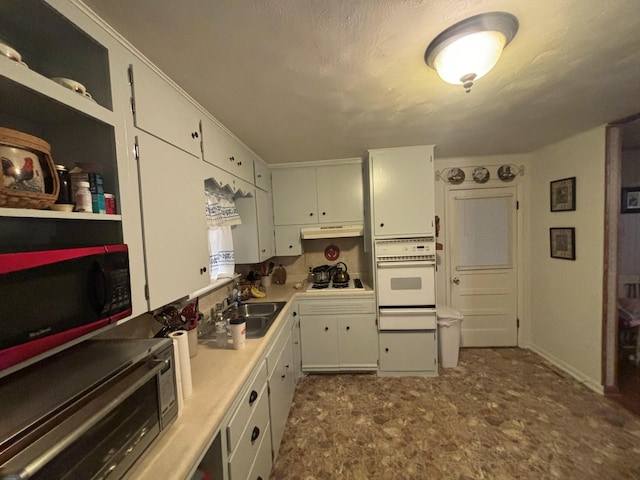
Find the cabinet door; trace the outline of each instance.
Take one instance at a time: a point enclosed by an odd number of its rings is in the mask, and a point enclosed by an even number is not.
[[[276,367],[269,378],[269,390],[271,429],[272,446],[275,458],[277,454],[282,438],[293,397],[293,393],[295,388],[295,381],[293,369],[293,355],[290,330],[276,365]]]
[[[256,190],[256,199],[258,231],[259,259],[260,262],[267,260],[275,255],[274,231],[273,226],[273,214],[271,194],[258,188]]]
[[[432,374],[437,375],[437,353],[435,331],[425,331],[423,332],[404,332],[380,333],[379,337],[380,361],[380,372],[421,372],[428,375]]]
[[[258,160],[254,160],[254,170],[255,180],[254,182],[257,187],[268,192],[272,191],[271,190],[271,175],[267,165]]]
[[[302,370],[339,370],[338,332],[338,318],[328,315],[305,315],[300,318],[302,360]]]
[[[272,170],[272,183],[274,218],[274,225],[315,224],[319,222],[317,210],[316,172],[315,167],[297,167],[299,168],[276,169]]]
[[[275,252],[277,256],[287,256],[302,255],[303,251],[302,246],[302,242],[300,236],[300,226],[274,226],[275,240]]]
[[[374,236],[429,235],[435,235],[435,202],[434,187],[433,146],[420,146],[391,149],[372,150],[369,157],[372,164],[373,226]]]
[[[293,310],[291,314],[293,318],[292,336],[293,354],[293,359],[295,379],[296,384],[303,376],[302,370],[301,351],[301,341],[300,322],[297,311]]]
[[[232,226],[232,231],[235,259],[236,263],[241,264],[255,263],[259,262],[258,215],[256,200],[255,187],[250,187],[251,197],[235,197],[235,204],[242,221],[241,224]]]
[[[199,158],[201,154],[200,131],[200,112],[190,101],[147,66],[141,63],[130,66],[131,71],[134,107],[134,120],[135,126]]]
[[[238,142],[221,127],[211,119],[205,118],[202,123],[202,149],[203,159],[207,162],[220,168],[252,184],[254,183],[254,178],[253,155],[243,145]]]
[[[340,367],[343,369],[355,369],[359,370],[368,369],[377,370],[378,350],[378,334],[375,322],[375,315],[367,314],[365,315],[348,315],[344,316],[339,319],[339,351]]]
[[[348,164],[344,165],[329,165],[316,168],[318,207],[319,223],[343,223],[347,222],[362,223],[364,218],[362,169],[360,164]]]
[[[208,285],[210,281],[208,269],[209,255],[204,206],[204,188],[200,167],[200,160],[158,139],[140,132],[137,141],[139,152],[139,174],[149,306],[150,310],[163,306]]]

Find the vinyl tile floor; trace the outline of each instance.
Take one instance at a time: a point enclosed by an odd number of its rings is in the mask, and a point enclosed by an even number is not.
[[[514,479],[611,480],[640,479],[640,418],[614,402],[590,390],[531,351],[509,348],[494,349],[461,349],[459,367],[441,370],[437,378],[406,377],[400,378],[382,378],[369,374],[307,375],[298,384],[280,448],[270,479],[346,479],[510,480]]]

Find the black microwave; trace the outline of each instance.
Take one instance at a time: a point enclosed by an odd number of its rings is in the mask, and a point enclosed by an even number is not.
[[[128,249],[125,244],[19,253],[0,254],[0,371],[24,362],[130,315],[132,311]]]

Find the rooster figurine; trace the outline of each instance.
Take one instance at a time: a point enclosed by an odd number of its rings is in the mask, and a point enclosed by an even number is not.
[[[31,190],[36,191],[40,190],[41,178],[35,178],[35,184],[33,184],[34,176],[39,177],[38,173],[34,165],[34,160],[30,157],[25,157],[23,167],[17,167],[12,160],[5,157],[1,157],[2,168],[2,172],[5,179],[5,185],[10,188],[24,190]],[[7,185],[7,181],[9,178],[13,178],[13,182]]]

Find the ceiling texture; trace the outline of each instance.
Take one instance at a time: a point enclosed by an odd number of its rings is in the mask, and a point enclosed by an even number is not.
[[[435,143],[437,157],[447,157],[528,152],[590,128],[640,113],[640,39],[639,0],[157,0],[85,0],[85,3],[269,164],[363,156],[367,149]],[[424,53],[431,40],[449,26],[465,18],[488,11],[505,11],[517,16],[521,27],[496,66],[466,94],[461,86],[445,84],[424,62]]]

